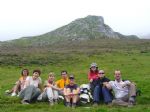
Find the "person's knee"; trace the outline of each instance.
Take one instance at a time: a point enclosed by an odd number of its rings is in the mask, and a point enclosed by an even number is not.
[[[72,97],[73,101],[77,101],[76,102],[79,100],[79,96],[77,95],[75,95]]]
[[[71,97],[69,96],[65,96],[65,98],[67,101],[71,99]]]
[[[33,85],[31,85],[26,88],[35,89],[35,86]]]
[[[99,89],[101,87],[98,85],[94,87],[97,88]]]
[[[41,90],[38,88],[37,87],[36,92],[39,94],[41,94]]]
[[[95,86],[94,91],[96,91],[100,90],[100,86]]]
[[[71,92],[70,88],[67,88],[67,93],[70,93]]]
[[[109,91],[106,87],[102,87],[102,92],[109,92]]]
[[[137,86],[133,83],[130,83],[130,87],[135,87]]]

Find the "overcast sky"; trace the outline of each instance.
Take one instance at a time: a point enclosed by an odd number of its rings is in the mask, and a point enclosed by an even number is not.
[[[121,33],[126,35],[130,34],[134,34],[139,36],[144,35],[150,34],[150,0],[0,0],[0,41],[14,39],[26,36],[30,36],[39,35],[53,30],[57,28],[67,24],[74,20],[74,19],[86,17],[88,15],[92,15],[103,16],[104,18],[105,23],[110,26],[113,30]]]

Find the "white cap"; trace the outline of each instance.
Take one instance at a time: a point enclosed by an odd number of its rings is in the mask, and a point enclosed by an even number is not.
[[[97,64],[96,63],[92,63],[90,66],[90,68],[93,67],[97,67]]]

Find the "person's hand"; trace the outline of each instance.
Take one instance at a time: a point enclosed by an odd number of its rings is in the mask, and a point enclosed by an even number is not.
[[[63,89],[61,88],[59,88],[59,91],[63,91]]]
[[[93,79],[90,79],[90,82],[93,82]]]
[[[127,86],[127,84],[125,83],[121,85],[122,87],[123,88]]]
[[[107,82],[103,82],[103,86],[105,87],[107,83],[108,85],[108,82]]]
[[[70,93],[69,96],[74,96],[74,94],[72,93]]]

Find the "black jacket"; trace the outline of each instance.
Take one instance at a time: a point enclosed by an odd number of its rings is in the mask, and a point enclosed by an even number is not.
[[[95,84],[98,85],[103,86],[104,81],[105,82],[109,82],[110,80],[104,76],[104,77],[100,79],[99,77],[96,81],[95,79]]]

